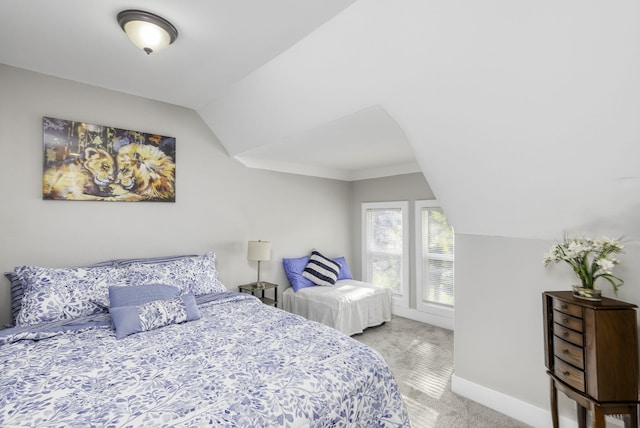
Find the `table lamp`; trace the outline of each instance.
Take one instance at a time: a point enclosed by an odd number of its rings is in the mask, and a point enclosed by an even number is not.
[[[257,287],[262,289],[263,285],[260,279],[260,263],[263,261],[270,261],[271,245],[269,241],[257,241],[248,241],[248,253],[247,258],[251,261],[258,261],[257,280]]]

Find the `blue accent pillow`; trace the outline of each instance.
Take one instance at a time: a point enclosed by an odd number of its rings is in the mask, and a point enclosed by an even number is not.
[[[196,302],[195,296],[191,294],[187,294],[167,299],[158,300],[154,300],[134,306],[120,306],[110,308],[111,319],[116,331],[116,338],[120,339],[139,332],[148,331],[169,325],[182,323],[195,320],[201,318],[201,314]],[[139,287],[128,287],[131,288],[141,288]]]
[[[332,260],[340,265],[340,270],[338,274],[337,280],[349,279],[353,279],[352,275],[348,266],[348,265],[346,260],[344,256],[336,258],[332,258]]]
[[[297,258],[283,258],[283,266],[287,277],[291,286],[296,292],[303,288],[315,286],[313,282],[301,275],[309,261],[309,257],[307,256]]]
[[[156,300],[162,300],[174,298],[180,295],[180,289],[174,286],[162,284],[147,284],[149,285],[131,286],[109,286],[109,292],[110,308],[125,306],[136,306]]]

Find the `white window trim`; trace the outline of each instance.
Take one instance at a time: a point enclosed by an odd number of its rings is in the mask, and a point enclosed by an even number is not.
[[[409,205],[408,201],[392,201],[392,202],[362,203],[361,212],[361,232],[362,276],[364,282],[371,282],[371,273],[368,268],[367,233],[367,210],[372,209],[400,209],[402,214],[403,232],[401,279],[402,296],[393,295],[392,304],[400,307],[409,308],[409,289],[410,291],[409,260],[410,256],[409,249],[409,236],[410,232],[409,217]]]
[[[432,303],[426,303],[423,298],[422,275],[423,270],[422,245],[422,208],[442,207],[437,200],[415,200],[415,207],[414,217],[415,225],[415,255],[416,293],[416,308],[418,311],[446,318],[453,319],[455,312],[454,307]],[[444,256],[441,260],[451,260],[450,256]]]

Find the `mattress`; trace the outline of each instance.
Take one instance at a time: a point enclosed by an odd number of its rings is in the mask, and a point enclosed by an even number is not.
[[[316,286],[303,288],[295,292],[292,288],[288,288],[283,294],[283,309],[292,313],[300,315],[310,320],[324,324],[349,335],[361,333],[368,327],[376,326],[391,320],[391,311],[392,293],[389,289],[369,283],[350,279],[336,281],[334,286]]]

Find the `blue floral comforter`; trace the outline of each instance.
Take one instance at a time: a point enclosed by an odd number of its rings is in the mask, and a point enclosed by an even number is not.
[[[376,351],[328,327],[263,304],[253,296],[229,292],[198,300],[202,319],[116,339],[107,313],[71,322],[49,325],[44,328],[11,329],[0,332],[0,426],[67,427],[217,426],[226,427],[408,427],[409,423],[405,407],[390,369]]]

